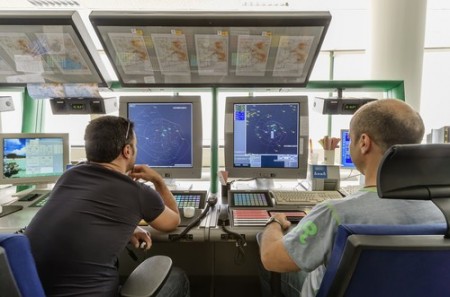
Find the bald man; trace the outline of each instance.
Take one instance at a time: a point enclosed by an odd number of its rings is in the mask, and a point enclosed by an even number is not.
[[[430,201],[399,200],[379,199],[376,189],[376,182],[377,172],[381,159],[388,148],[395,144],[414,144],[421,143],[424,133],[424,124],[419,114],[405,102],[395,99],[384,99],[369,103],[361,107],[354,115],[350,123],[350,153],[355,166],[365,177],[365,187],[358,192],[343,199],[332,200],[316,205],[306,217],[294,228],[284,235],[284,233],[291,225],[284,215],[276,214],[270,223],[266,227],[261,238],[261,262],[266,270],[271,271],[282,272],[282,292],[286,297],[295,296],[307,297],[314,296],[319,288],[329,260],[338,226],[342,224],[369,224],[394,225],[444,223],[445,220],[440,210]],[[268,273],[262,270],[261,280],[263,295],[269,296]]]

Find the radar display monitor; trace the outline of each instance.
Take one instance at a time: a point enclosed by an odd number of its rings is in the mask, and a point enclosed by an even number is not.
[[[0,184],[24,184],[37,184],[35,185],[54,183],[64,171],[69,161],[69,138],[68,134],[42,133],[6,133],[0,135],[0,149],[3,154],[1,161],[3,170],[0,179]]]
[[[307,96],[269,96],[265,97],[226,97],[225,138],[225,164],[229,177],[246,178],[306,178],[307,170],[309,127],[309,121],[308,100]]]
[[[349,130],[347,129],[341,129],[341,134],[340,132],[341,140],[341,164],[343,168],[345,168],[354,169],[355,167],[350,155],[350,139]]]
[[[137,140],[137,153],[136,164],[147,164],[155,170],[164,178],[200,178],[202,166],[202,126],[201,103],[200,96],[120,96],[119,115],[133,121]]]

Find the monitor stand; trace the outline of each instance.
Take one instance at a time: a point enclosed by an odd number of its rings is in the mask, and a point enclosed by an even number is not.
[[[164,181],[169,190],[174,191],[188,191],[192,189],[192,183],[188,183],[184,184],[185,183],[176,182],[176,179],[170,178],[165,178]]]
[[[275,188],[275,186],[274,182],[272,178],[257,178],[255,179],[256,187],[257,189],[262,190],[270,190]]]
[[[31,193],[43,194],[51,191],[53,189],[52,188],[51,184],[44,183],[41,183],[37,184],[33,184],[28,187],[17,192],[11,195],[14,197],[21,197]]]

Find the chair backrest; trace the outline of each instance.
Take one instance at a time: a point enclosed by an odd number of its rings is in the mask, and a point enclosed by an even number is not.
[[[169,256],[158,255],[146,259],[132,272],[127,280],[122,287],[120,293],[121,297],[153,296],[158,293],[158,292],[167,279],[172,268],[172,260]]]
[[[410,297],[421,296],[450,296],[450,241],[445,239],[443,235],[446,231],[446,225],[405,225],[401,226],[371,225],[343,225],[339,226],[332,254],[317,297],[332,296],[344,296],[348,297],[359,296],[371,297],[376,296],[406,296]]]
[[[45,297],[45,294],[38,275],[28,239],[24,234],[0,234],[0,245],[4,250],[4,255],[6,255],[6,261],[1,261],[0,263],[2,272],[8,273],[8,280],[7,289],[7,293],[3,287],[1,292],[2,296]]]
[[[380,162],[377,174],[377,191],[380,198],[391,199],[426,200],[431,200],[442,212],[446,220],[447,226],[445,236],[450,239],[450,144],[419,144],[395,145],[388,149]]]

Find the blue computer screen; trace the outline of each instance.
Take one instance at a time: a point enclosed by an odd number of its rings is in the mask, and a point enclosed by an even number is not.
[[[234,104],[234,167],[265,168],[299,168],[298,158],[299,150],[299,103],[251,103],[249,104]]]
[[[342,167],[347,168],[355,168],[355,165],[354,165],[350,155],[350,141],[349,130],[347,129],[342,129],[341,132],[341,161]]]
[[[193,141],[192,137],[193,131],[193,111],[192,103],[141,103],[137,102],[128,104],[128,118],[134,122],[138,150],[136,164],[145,164],[155,167],[193,167]]]

